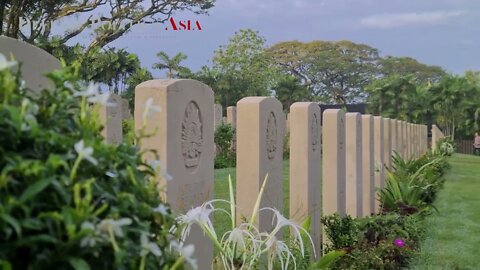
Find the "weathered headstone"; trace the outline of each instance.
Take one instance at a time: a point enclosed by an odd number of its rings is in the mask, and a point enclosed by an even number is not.
[[[399,146],[398,138],[399,134],[398,133],[399,128],[398,127],[398,123],[399,121],[395,119],[391,119],[391,129],[392,151],[391,151],[393,156],[394,153],[398,153],[398,144]]]
[[[53,83],[47,78],[44,75],[62,67],[60,61],[45,51],[37,47],[22,41],[4,36],[0,36],[0,53],[4,55],[8,60],[12,54],[15,60],[20,63],[22,63],[21,67],[22,77],[25,81],[26,87],[36,92],[53,86]]]
[[[311,222],[310,233],[313,241],[317,256],[321,255],[321,225],[320,221],[321,215],[321,115],[320,107],[316,103],[310,102],[298,102],[291,105],[289,115],[292,122],[292,127],[290,135],[290,208],[290,217],[299,224],[303,223],[307,217],[311,217]]]
[[[162,176],[160,180],[165,189],[164,196],[173,209],[183,213],[213,198],[214,163],[213,165],[214,99],[212,89],[203,83],[193,80],[151,80],[142,83],[135,88],[135,126],[137,130],[145,128],[147,133],[155,133],[150,137],[144,138],[141,143],[141,148],[145,150],[149,149],[156,150],[158,157],[150,153],[144,157],[148,161],[159,160],[162,168],[173,177],[173,181],[167,181]],[[187,242],[195,245],[195,252],[193,257],[198,260],[198,269],[211,269],[213,250],[211,242],[198,226],[193,226]],[[152,106],[159,106],[160,110]],[[146,120],[148,125],[143,126]]]
[[[236,107],[234,106],[230,106],[228,107],[227,108],[227,118],[226,122],[230,124],[234,129],[236,128],[236,124],[237,114]]]
[[[214,127],[215,129],[223,123],[223,110],[222,105],[218,104],[214,104]]]
[[[375,194],[374,159],[374,124],[372,115],[362,115],[362,168],[363,182],[362,186],[363,194],[363,216],[367,216],[374,213]]]
[[[103,127],[102,132],[101,132],[107,143],[114,144],[119,144],[123,141],[122,120],[122,101],[121,97],[115,94],[110,94],[107,101],[107,105],[100,105],[98,104],[95,106],[99,114],[100,121]]]
[[[408,122],[407,125],[407,158],[410,159],[412,158],[413,147],[412,146],[412,124]]]
[[[390,169],[391,168],[392,158],[392,138],[391,119],[387,118],[383,118],[384,123],[383,126],[384,130],[383,137],[383,141],[384,159],[383,164],[385,168],[384,175],[386,175],[386,168]],[[383,178],[381,182],[381,187],[383,188],[385,182],[385,178]]]
[[[132,118],[132,115],[129,106],[128,100],[122,98],[122,104],[121,102],[122,110],[122,118],[123,120],[127,120]]]
[[[408,136],[408,122],[404,121],[403,122],[402,124],[403,128],[403,137],[402,135],[403,143],[403,157],[404,159],[408,159],[409,155],[408,150],[408,143],[409,145]]]
[[[403,158],[404,156],[404,136],[403,134],[404,130],[403,121],[399,120],[398,119],[397,126],[398,124],[397,131],[397,137],[398,135],[397,142],[398,142],[397,149],[399,155]]]
[[[359,217],[363,216],[363,196],[362,153],[362,128],[361,115],[358,113],[346,113],[345,118],[346,128],[345,126],[346,152],[346,213],[354,217]]]
[[[345,216],[346,211],[345,188],[346,183],[345,166],[346,161],[345,154],[345,114],[343,111],[336,109],[328,109],[323,112],[323,122],[322,139],[323,145],[322,168],[322,179],[323,183],[322,190],[322,215],[325,216],[337,213],[341,216]]]
[[[378,116],[374,116],[374,149],[375,171],[375,188],[379,188],[384,187],[382,183],[384,178],[384,165],[383,167],[384,159],[384,122],[382,117]],[[375,199],[375,203],[374,207],[375,213],[380,213],[380,205],[377,196],[376,192],[374,195]]]
[[[440,129],[436,125],[432,125],[431,134],[432,132],[432,149],[435,150],[437,149],[439,141],[444,137],[444,135]]]
[[[247,97],[240,100],[237,104],[237,161],[236,176],[237,186],[236,195],[238,208],[237,213],[237,222],[240,222],[242,217],[250,217],[258,194],[267,174],[268,176],[266,187],[261,202],[261,207],[271,207],[282,212],[284,203],[283,198],[282,174],[283,160],[283,143],[285,126],[285,117],[283,112],[282,105],[278,100],[272,97]],[[260,213],[256,223],[260,231],[268,231],[272,229],[272,213],[269,211],[264,211]]]

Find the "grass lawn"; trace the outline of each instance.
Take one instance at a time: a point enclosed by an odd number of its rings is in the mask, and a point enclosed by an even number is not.
[[[435,205],[440,213],[436,213],[426,219],[427,230],[426,234],[426,238],[422,244],[420,253],[412,262],[410,269],[480,269],[480,158],[474,156],[457,154],[448,160],[453,167],[447,174],[444,188],[439,193]]]
[[[236,174],[236,168],[227,168],[225,169],[219,169],[215,170],[214,175],[215,180],[214,185],[214,199],[220,199],[229,200],[228,176],[231,175],[235,190]],[[219,212],[214,215],[214,226],[220,238],[230,227],[230,220],[225,213]],[[288,194],[289,188],[289,161],[284,161],[283,167],[284,199],[285,203],[284,208],[284,215],[288,218],[288,211],[289,207],[288,203],[289,193]],[[230,212],[230,206],[225,203],[218,203],[217,206],[220,206],[229,212]],[[252,197],[252,200],[256,200],[256,197]]]

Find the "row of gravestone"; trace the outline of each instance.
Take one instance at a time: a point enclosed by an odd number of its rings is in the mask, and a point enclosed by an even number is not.
[[[311,233],[318,255],[322,244],[320,216],[337,213],[341,215],[364,216],[379,212],[380,207],[374,189],[383,187],[386,169],[391,167],[393,152],[407,158],[418,157],[428,151],[427,126],[377,116],[346,113],[340,110],[325,110],[322,116],[319,105],[311,102],[297,102],[290,107],[290,186],[289,197],[290,217],[300,223],[309,215],[312,219]],[[156,132],[154,136],[142,140],[141,147],[146,150],[156,150],[158,155],[145,156],[147,160],[159,159],[163,169],[174,178],[170,181],[160,179],[166,186],[163,196],[177,211],[184,212],[213,198],[214,184],[213,171],[213,138],[215,119],[213,91],[205,84],[192,80],[151,80],[137,86],[135,96],[135,127],[148,133]],[[246,97],[238,102],[236,108],[236,131],[237,149],[236,184],[237,220],[250,215],[263,182],[268,174],[266,187],[260,207],[271,207],[283,212],[284,199],[283,192],[283,144],[286,122],[281,103],[273,97]],[[201,269],[209,269],[213,252],[210,242],[202,233],[199,228],[195,228],[188,241],[202,247],[196,250],[195,256],[199,261]],[[261,231],[269,231],[272,226],[272,213],[264,211],[260,214],[256,224]],[[148,104],[158,106],[163,110],[152,113],[145,126],[145,111]]]
[[[290,217],[301,223],[308,215],[313,219],[311,232],[318,255],[322,244],[320,216],[335,213],[342,215],[363,216],[378,212],[380,207],[375,197],[375,187],[383,187],[385,169],[391,166],[391,155],[394,150],[404,157],[417,157],[427,151],[427,131],[425,126],[374,116],[343,112],[339,110],[326,110],[322,116],[318,104],[307,102],[296,103],[291,106],[289,119],[287,123],[280,101],[271,97],[248,97],[239,101],[236,107],[227,107],[227,119],[237,130],[237,178],[236,195],[238,221],[243,215],[248,217],[267,173],[268,179],[261,207],[273,207],[282,212],[284,203],[282,171],[283,163],[283,143],[286,127],[290,126],[290,186],[289,197]],[[151,80],[136,86],[134,121],[136,129],[154,135],[143,139],[140,146],[145,150],[155,150],[156,154],[149,152],[143,157],[147,160],[159,160],[162,167],[174,180],[160,179],[166,187],[160,191],[165,200],[177,211],[184,212],[213,198],[214,184],[214,130],[217,114],[214,105],[213,91],[206,85],[194,80]],[[60,66],[57,60],[37,48],[15,40],[0,37],[0,53],[16,55],[16,59],[24,62],[22,69],[27,86],[33,89],[48,87],[48,81],[43,80],[42,74]],[[103,133],[107,142],[116,143],[122,141],[121,120],[128,116],[125,104],[117,95],[111,95],[109,102],[118,106],[99,107],[101,118],[105,126]],[[195,257],[199,263],[199,269],[210,269],[213,253],[212,244],[195,225],[187,241],[196,244]],[[257,220],[257,225],[261,231],[270,230],[273,216],[268,212],[262,212]],[[443,136],[439,130],[433,130],[433,146]]]
[[[214,127],[215,129],[219,126],[224,123],[229,124],[235,129],[236,127],[236,108],[235,106],[231,106],[227,107],[226,113],[226,117],[223,116],[223,109],[222,105],[218,104],[214,104]]]

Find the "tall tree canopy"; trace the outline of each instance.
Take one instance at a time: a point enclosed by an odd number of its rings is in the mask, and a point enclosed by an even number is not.
[[[20,39],[30,43],[35,43],[41,40],[49,40],[53,38],[61,45],[80,34],[93,28],[93,38],[87,47],[88,51],[97,47],[103,47],[129,31],[133,25],[144,24],[162,23],[169,19],[174,11],[188,10],[198,13],[206,13],[214,4],[215,0],[151,0],[147,1],[137,0],[1,0],[0,5],[0,34],[4,34],[13,38]],[[56,23],[69,18],[76,18],[81,21],[75,29],[53,36],[53,29]]]
[[[419,62],[415,59],[408,57],[400,57],[386,56],[388,57],[380,58],[378,61],[382,75],[386,77],[394,75],[407,76],[411,76],[417,81],[421,83],[430,82],[436,82],[440,81],[443,77],[447,75],[445,71],[440,67],[427,65]]]
[[[268,49],[268,54],[273,63],[285,72],[294,76],[306,86],[308,87],[314,98],[328,102],[335,102],[341,104],[345,104],[349,102],[361,100],[365,98],[364,86],[371,82],[378,73],[377,64],[377,60],[379,59],[378,50],[369,46],[362,44],[358,44],[348,41],[340,41],[336,42],[324,41],[315,41],[304,43],[296,41],[288,41],[275,44]]]
[[[269,61],[265,54],[265,39],[256,32],[250,29],[245,29],[235,33],[228,43],[219,47],[215,52],[212,61],[212,68],[204,67],[198,72],[194,74],[184,75],[185,76],[199,80],[211,86],[215,93],[216,102],[221,103],[224,107],[234,105],[240,99],[247,96],[263,96],[270,95],[272,91],[272,86],[275,84],[277,73]]]

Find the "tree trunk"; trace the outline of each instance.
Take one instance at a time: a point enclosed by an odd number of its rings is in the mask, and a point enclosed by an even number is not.
[[[3,33],[4,16],[6,3],[2,1],[1,3],[0,1],[0,35],[4,34]]]

